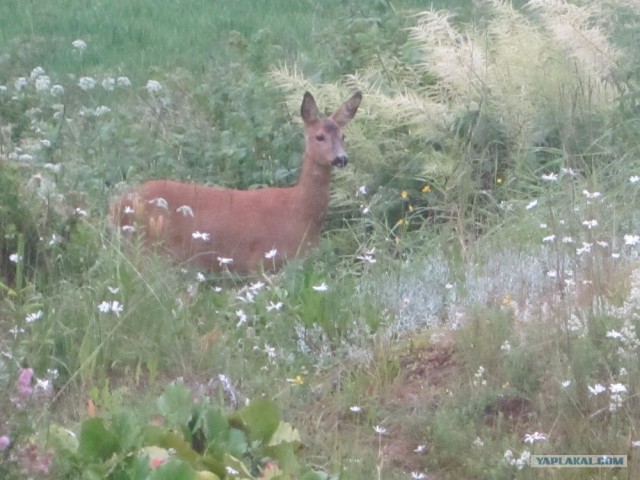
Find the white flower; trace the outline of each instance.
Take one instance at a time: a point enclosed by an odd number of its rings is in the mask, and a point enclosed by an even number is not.
[[[168,203],[165,198],[159,197],[157,197],[153,199],[148,201],[149,204],[152,204],[160,208],[162,208],[168,210],[169,206],[168,207]]]
[[[47,139],[42,139],[40,142],[41,145],[45,148],[50,148],[51,146],[51,141]],[[45,168],[51,168],[46,166],[48,165],[54,165],[52,164],[44,164]],[[59,163],[58,165],[60,165]]]
[[[630,183],[634,184],[640,181],[640,176],[634,175],[635,176],[630,176],[629,179]]]
[[[42,318],[44,314],[42,310],[39,310],[36,312],[28,314],[25,318],[25,322],[27,323],[31,323],[36,321]]]
[[[39,390],[45,392],[49,392],[52,387],[51,381],[46,379],[38,379],[36,376],[36,383],[34,386],[34,390],[38,391]]]
[[[156,93],[160,91],[162,87],[160,83],[154,80],[148,80],[148,81],[145,87],[150,94]]]
[[[615,330],[610,330],[606,332],[606,337],[609,338],[618,339],[623,338],[623,335]]]
[[[632,441],[631,444],[632,447],[636,448],[640,447],[640,440],[634,440],[636,441]]]
[[[374,256],[375,254],[375,247],[367,251],[366,249],[363,255],[357,256],[357,259],[370,263],[376,263],[376,260]]]
[[[264,254],[265,259],[274,259],[278,252],[277,249],[274,248]]]
[[[312,287],[313,290],[319,292],[324,292],[328,290],[328,285],[324,282],[320,284]]]
[[[615,383],[617,384],[611,384],[609,387],[610,392],[614,394],[625,393],[627,392],[627,389],[625,385],[620,383]]]
[[[558,180],[558,176],[557,174],[552,172],[553,173],[543,174],[540,178],[544,181],[556,181]]]
[[[123,305],[116,301],[113,301],[111,307],[111,311],[117,315],[118,317],[123,310]]]
[[[50,94],[53,96],[60,96],[64,94],[64,89],[62,85],[56,84],[57,85],[53,85],[50,91]]]
[[[88,215],[86,211],[85,210],[78,207],[74,210],[74,211],[76,215],[83,217],[85,217]]]
[[[375,432],[380,435],[383,435],[387,433],[387,429],[381,426],[377,425],[373,427]]]
[[[264,288],[265,284],[262,282],[258,281],[258,282],[251,283],[248,288],[252,291],[255,292],[256,292]]]
[[[500,350],[503,351],[508,352],[511,350],[511,346],[508,340],[505,340],[503,344],[501,345]]]
[[[445,289],[449,290],[455,287],[454,286],[454,285],[450,283],[446,283],[448,284],[445,284]]]
[[[272,347],[265,343],[263,350],[267,355],[270,359],[274,359],[276,356],[276,349],[273,347]]]
[[[362,213],[363,215],[367,215],[370,211],[370,209],[367,205],[366,207],[362,208]]]
[[[210,239],[210,234],[206,232],[202,232],[196,231],[192,233],[192,237],[195,239],[199,239],[205,241],[209,241]]]
[[[131,83],[128,77],[124,76],[121,76],[117,78],[116,82],[118,87],[124,88],[131,87]]]
[[[201,283],[205,281],[206,279],[205,275],[203,273],[199,272],[196,275],[196,280]]]
[[[537,206],[538,202],[538,200],[536,199],[532,201],[524,208],[527,210],[529,210]]]
[[[603,385],[599,384],[595,384],[597,385],[593,386],[594,387],[588,386],[588,389],[591,395],[598,395],[606,391],[606,389]]]
[[[19,161],[25,162],[29,162],[33,160],[33,156],[29,154],[22,154],[18,156]]]
[[[545,274],[550,278],[557,278],[557,271],[555,270],[550,270]]]
[[[127,215],[133,214],[134,213],[134,209],[129,205],[126,205],[123,209],[123,213]]]
[[[225,468],[226,472],[230,475],[235,476],[239,475],[240,472],[229,466],[226,466]]]
[[[571,168],[562,168],[561,170],[563,174],[573,177],[577,176],[577,172],[575,171]]]
[[[86,91],[94,89],[96,85],[96,80],[91,77],[81,77],[78,82],[78,86],[83,90]]]
[[[523,441],[528,444],[532,445],[537,442],[546,441],[547,439],[546,435],[545,435],[537,431],[532,434],[525,434]]]
[[[112,110],[108,107],[103,105],[98,107],[97,107],[94,113],[96,117],[98,117],[110,112]]]
[[[427,476],[425,473],[416,471],[412,471],[410,474],[412,479],[421,480],[423,480],[427,478]]]
[[[601,197],[601,193],[599,192],[590,192],[585,189],[584,189],[582,193],[589,199],[595,199]]]
[[[513,453],[509,448],[508,450],[506,450],[503,456],[504,460],[508,463],[512,463],[511,462],[513,459],[514,458]]]
[[[357,193],[359,195],[366,195],[367,193],[367,189],[365,185],[363,185],[358,188]]]
[[[421,445],[417,445],[417,446],[414,450],[415,453],[421,453],[425,451],[427,447],[426,444],[419,444]]]
[[[586,220],[582,222],[582,225],[586,226],[589,229],[591,229],[597,226],[598,226],[598,221],[595,219],[591,220]]]
[[[107,286],[107,289],[110,293],[115,295],[116,294],[119,292],[119,288],[117,287],[115,287]]]
[[[115,87],[116,81],[113,77],[106,77],[101,81],[101,86],[107,91],[113,91]]]
[[[102,313],[114,313],[118,317],[123,310],[123,305],[116,301],[108,302],[110,301],[103,301],[98,305],[97,309]]]
[[[76,49],[80,51],[84,51],[87,47],[87,45],[84,41],[80,39],[77,39],[72,42],[72,46]]]
[[[233,263],[233,258],[231,258],[219,257],[218,255],[217,259],[220,265],[220,266],[225,265],[227,265]]]
[[[545,237],[544,236],[542,240],[544,243],[548,242],[552,242],[556,239],[556,235],[554,234],[550,235]]]
[[[35,87],[38,92],[42,92],[49,91],[51,86],[50,78],[46,75],[42,75],[42,76],[37,77],[35,81]]]
[[[19,77],[14,83],[14,87],[16,91],[21,91],[28,83],[27,79],[24,77]]]
[[[574,239],[572,237],[568,236],[564,236],[562,239],[562,243],[566,243],[564,244],[570,243],[574,243]]]
[[[283,306],[284,305],[283,302],[279,302],[275,303],[272,301],[271,300],[269,304],[266,308],[267,312],[269,312],[273,310],[280,310]]]
[[[240,309],[235,312],[238,319],[237,327],[238,327],[247,322],[248,318],[244,311]]]
[[[194,215],[193,211],[191,207],[187,205],[182,205],[176,209],[176,212],[181,213],[184,217],[189,216],[194,217]]]
[[[484,446],[484,441],[478,436],[477,436],[473,443],[475,446],[482,447]]]
[[[22,256],[16,253],[14,253],[9,255],[9,260],[14,263],[17,263],[22,260]]]
[[[135,232],[135,227],[131,225],[123,225],[121,228],[123,232],[127,233],[131,233]]]
[[[356,405],[349,407],[349,410],[354,413],[360,413],[362,411],[362,407],[357,405]]]
[[[634,246],[639,244],[640,242],[640,236],[636,235],[629,234],[625,234],[624,237],[624,241],[625,245]]]
[[[565,380],[561,382],[561,386],[564,388],[568,388],[571,384],[572,383],[571,380]]]
[[[40,66],[38,66],[33,69],[30,74],[30,79],[33,80],[34,80],[45,74],[45,70]]]

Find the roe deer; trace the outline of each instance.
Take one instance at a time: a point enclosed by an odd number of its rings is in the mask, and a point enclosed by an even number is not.
[[[332,166],[343,167],[348,163],[342,130],[355,116],[363,95],[358,91],[329,117],[322,118],[312,94],[305,92],[301,108],[301,115],[304,122],[306,144],[299,179],[294,187],[247,190],[227,189],[168,180],[154,180],[146,182],[126,193],[112,205],[113,221],[128,233],[140,227],[143,231],[145,244],[157,246],[176,261],[215,271],[226,269],[239,273],[248,273],[262,269],[277,270],[285,260],[303,255],[318,242],[329,201],[329,190]]]

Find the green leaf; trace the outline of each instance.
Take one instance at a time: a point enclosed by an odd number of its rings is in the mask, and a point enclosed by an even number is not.
[[[176,431],[166,431],[161,428],[156,426],[146,426],[143,432],[144,444],[148,446],[157,446],[166,449],[174,449],[178,458],[188,462],[195,467],[199,464],[200,457],[198,453],[193,450],[188,442]]]
[[[152,471],[148,478],[150,480],[196,480],[196,473],[190,465],[184,462],[177,460],[171,460]]]
[[[108,459],[114,454],[120,451],[120,447],[117,437],[105,427],[104,422],[102,418],[91,418],[83,422],[80,430],[78,452],[80,456],[95,460],[96,459],[104,461]]]
[[[286,422],[280,422],[276,431],[274,432],[269,441],[268,446],[273,446],[277,445],[281,443],[294,443],[293,447],[298,448],[302,444],[298,430],[292,427],[290,423]]]
[[[249,439],[253,440],[259,440],[266,442],[277,429],[280,422],[278,410],[274,402],[264,399],[255,399],[247,406],[230,416],[230,421],[240,418],[243,426],[248,430]]]
[[[188,387],[180,383],[176,383],[168,386],[163,394],[157,399],[157,405],[162,415],[167,419],[171,426],[178,428],[183,428],[187,423],[191,416],[193,402],[192,399],[192,394]]]
[[[119,439],[120,446],[123,452],[128,452],[133,450],[140,446],[142,434],[139,422],[136,416],[131,412],[123,412],[113,415],[111,423],[114,435]]]

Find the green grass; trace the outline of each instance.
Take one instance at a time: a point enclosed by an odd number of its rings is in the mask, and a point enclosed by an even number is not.
[[[464,2],[439,4],[456,15],[447,21],[411,15],[432,5],[419,1],[235,2],[6,2],[0,6],[0,171],[0,477],[10,478],[234,478],[226,467],[243,472],[243,478],[265,478],[276,462],[289,478],[419,478],[421,472],[438,479],[635,478],[637,474],[639,359],[638,191],[637,52],[633,27],[640,18],[638,9],[591,4],[602,9],[571,28],[600,49],[582,57],[573,36],[557,42],[544,19],[569,26],[584,10],[549,12]],[[363,104],[347,132],[350,166],[335,174],[330,212],[320,248],[274,275],[245,278],[183,270],[133,244],[125,244],[108,222],[108,199],[144,179],[170,177],[243,189],[294,183],[304,142],[297,114],[304,89],[311,89],[324,110],[333,108],[356,88],[364,90]],[[628,469],[533,469],[516,463],[530,454],[630,454]],[[30,78],[19,92],[13,84],[39,66],[65,93],[55,97]],[[103,80],[128,75],[133,86],[104,89]],[[476,47],[489,63],[469,66],[467,51]],[[98,86],[85,92],[77,84],[81,76],[94,76]],[[40,382],[33,392],[23,383],[30,367]],[[161,92],[151,93],[144,87],[150,78],[161,83]],[[70,46],[79,37],[89,45],[83,53]],[[597,38],[595,24],[611,35]]]

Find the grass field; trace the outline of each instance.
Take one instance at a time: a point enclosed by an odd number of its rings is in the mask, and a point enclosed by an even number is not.
[[[442,2],[350,0],[249,2],[120,0],[31,2],[4,0],[0,10],[0,478],[217,479],[363,479],[633,479],[639,476],[640,319],[639,220],[636,204],[640,186],[638,7],[627,2]],[[332,110],[358,88],[364,101],[347,131],[348,167],[334,173],[330,210],[320,247],[304,259],[290,262],[279,274],[244,277],[185,269],[124,240],[108,221],[108,201],[129,187],[149,178],[174,178],[243,189],[295,183],[304,141],[298,112],[305,89],[312,92],[323,109]],[[628,466],[612,468],[532,468],[531,455],[627,455]]]

